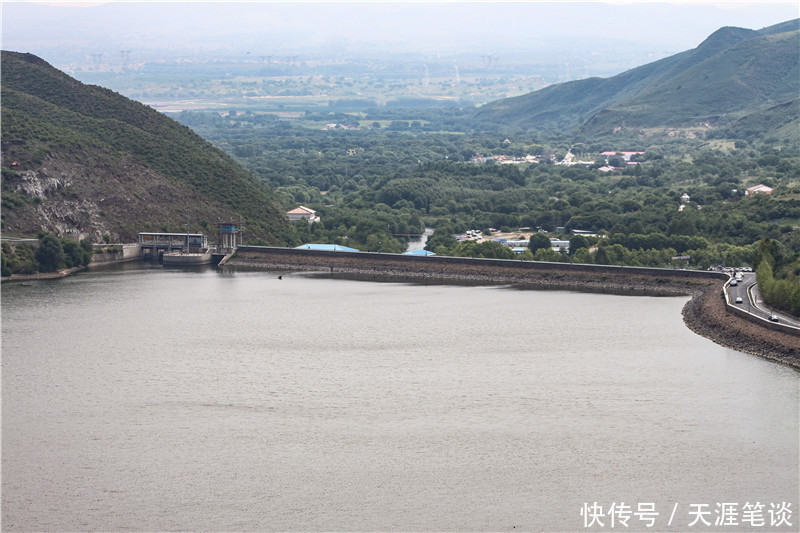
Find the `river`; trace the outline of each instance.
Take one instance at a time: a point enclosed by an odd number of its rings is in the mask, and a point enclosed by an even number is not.
[[[423,233],[421,236],[415,237],[410,238],[407,247],[406,251],[410,251],[423,250],[427,243],[427,240],[432,236],[434,232],[434,228],[425,228]]]
[[[420,285],[324,279],[289,273],[178,270],[143,264],[131,264],[28,285],[13,283],[2,286],[2,518],[4,531],[322,530],[531,531],[612,530],[607,510],[629,504],[627,529],[616,523],[614,530],[701,531],[796,531],[799,519],[798,373],[790,368],[719,346],[687,329],[680,316],[686,297],[655,298],[447,285]],[[764,527],[741,527],[746,508],[763,504]],[[734,503],[739,527],[729,525],[713,526],[723,503]]]

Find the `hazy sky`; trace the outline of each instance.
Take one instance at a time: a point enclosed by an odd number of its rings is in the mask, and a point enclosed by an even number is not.
[[[757,29],[799,17],[798,1],[656,2],[290,2],[101,2],[90,3],[22,2],[2,0],[2,49],[31,52],[53,61],[56,56],[128,49],[138,52],[162,50],[165,54],[189,50],[195,53],[287,53],[321,49],[331,53],[343,49],[440,52],[473,51],[496,53],[511,50],[534,50],[543,43],[583,46],[601,39],[620,41],[672,53],[695,47],[712,32],[725,25]]]

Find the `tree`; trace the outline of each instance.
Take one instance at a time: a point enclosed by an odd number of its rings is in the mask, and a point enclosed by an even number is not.
[[[536,233],[531,236],[529,241],[528,248],[535,254],[537,250],[542,249],[551,249],[551,242],[549,238],[546,234],[540,233]]]
[[[86,239],[81,240],[79,243],[69,238],[61,239],[62,246],[64,253],[64,261],[67,267],[81,266],[87,266],[90,262],[93,255],[93,248],[91,242]]]
[[[753,266],[756,270],[760,266],[762,262],[767,262],[771,271],[775,265],[776,261],[780,256],[779,243],[773,240],[767,238],[758,242],[753,262]]]
[[[70,238],[62,240],[62,247],[64,254],[64,261],[67,267],[70,268],[82,264],[83,255],[82,250],[76,241]]]
[[[635,220],[629,227],[629,234],[643,234],[645,230],[641,222],[637,220]]]
[[[85,266],[88,266],[94,254],[94,248],[91,241],[87,239],[80,240],[80,246],[83,252],[82,264]]]
[[[6,277],[11,276],[12,272],[8,264],[5,251],[6,249],[4,245],[0,257],[1,269],[1,273],[2,277]]]
[[[694,221],[686,217],[675,217],[670,224],[669,229],[670,235],[695,235],[697,231]]]
[[[61,243],[57,238],[50,234],[46,234],[41,238],[37,249],[34,256],[39,264],[39,272],[52,272],[58,269],[64,258],[64,253]]]
[[[427,241],[425,248],[426,250],[435,252],[439,255],[445,255],[458,244],[458,242],[453,235],[455,233],[452,227],[448,226],[443,226],[436,229],[431,237]],[[442,254],[442,249],[448,250]]]
[[[510,248],[500,243],[492,241],[483,241],[475,246],[474,253],[475,251],[475,257],[503,259],[515,259],[516,255]]]
[[[587,248],[580,248],[575,253],[573,257],[573,262],[583,264],[589,264],[593,263],[593,259],[592,255]]]
[[[589,243],[585,236],[581,235],[575,235],[569,240],[570,246],[570,255],[574,255],[579,249],[585,249],[589,247]]]
[[[551,248],[540,248],[535,254],[535,261],[554,262],[570,262],[570,261],[567,255],[556,251]]]

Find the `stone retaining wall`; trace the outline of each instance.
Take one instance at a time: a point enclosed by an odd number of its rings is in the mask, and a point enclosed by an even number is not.
[[[90,264],[104,264],[113,263],[134,261],[142,259],[141,246],[137,243],[129,244],[105,245],[94,245],[97,250],[111,246],[115,246],[119,248],[120,252],[110,253],[106,252],[102,253],[95,253],[92,258]]]

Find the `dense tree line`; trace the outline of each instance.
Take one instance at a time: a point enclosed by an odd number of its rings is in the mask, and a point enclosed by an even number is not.
[[[47,273],[62,269],[89,265],[94,252],[92,243],[85,239],[78,242],[70,238],[64,238],[60,239],[48,233],[39,234],[39,241],[36,247],[24,242],[13,247],[7,242],[2,242],[2,253],[0,260],[2,264],[2,276],[6,277],[17,273],[30,274],[38,272]]]
[[[535,247],[517,258],[653,266],[687,266],[687,260],[672,258],[689,255],[688,266],[702,268],[720,264],[738,266],[753,262],[756,242],[768,237],[794,253],[800,250],[800,237],[795,229],[800,223],[800,159],[795,141],[757,138],[728,139],[712,135],[695,139],[682,137],[646,138],[623,133],[613,138],[584,138],[515,129],[482,132],[455,126],[460,116],[453,110],[383,110],[368,114],[310,114],[302,119],[282,120],[270,115],[182,113],[179,119],[216,144],[275,189],[287,209],[302,203],[317,210],[323,219],[319,224],[295,226],[287,237],[289,245],[308,241],[349,243],[368,248],[401,249],[404,243],[401,234],[421,232],[424,226],[437,229],[427,248],[438,253],[487,257],[502,254],[493,247],[457,242],[452,236],[470,229],[515,231],[520,228],[541,229],[551,237],[570,238],[569,230],[582,230],[604,236],[588,244],[576,242],[567,255],[545,246]],[[506,164],[492,159],[478,163],[469,161],[476,155],[514,158],[532,154],[540,162],[532,164]],[[772,195],[744,196],[746,188],[759,182],[776,188]],[[622,154],[602,156],[609,149],[639,151],[628,165]],[[590,164],[570,166],[556,164],[570,154]],[[598,170],[612,164],[622,167],[612,172]]]
[[[800,256],[797,252],[791,253],[779,242],[769,239],[764,239],[758,243],[755,251],[754,264],[756,268],[758,286],[766,303],[775,308],[800,316]]]

